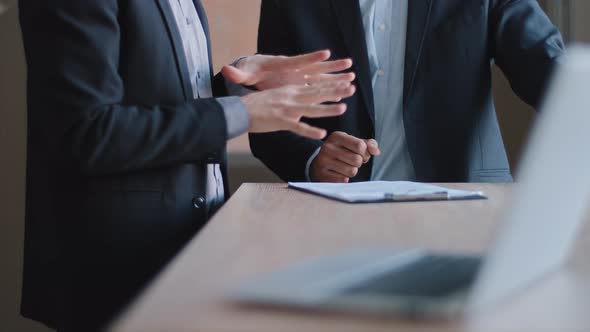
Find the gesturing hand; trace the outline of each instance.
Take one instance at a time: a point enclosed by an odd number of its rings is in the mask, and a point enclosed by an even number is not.
[[[279,56],[256,55],[245,58],[237,63],[236,67],[227,65],[222,69],[222,73],[225,78],[231,82],[247,86],[252,86],[261,91],[291,85],[315,84],[328,82],[343,81],[352,82],[355,78],[354,73],[349,73],[331,74],[349,69],[352,65],[352,61],[347,59],[332,61],[327,61],[331,55],[330,51],[325,50],[293,57]]]
[[[325,130],[313,127],[300,121],[302,117],[312,118],[338,116],[346,112],[346,104],[342,103],[327,105],[321,105],[327,102],[339,102],[344,98],[352,96],[355,92],[355,88],[350,82],[342,81],[319,83],[312,86],[301,85],[297,86],[291,86],[254,93],[241,98],[247,108],[250,116],[250,125],[249,132],[254,133],[260,133],[287,130],[308,138],[317,139],[322,139],[327,135]]]
[[[321,148],[320,152],[311,165],[310,175],[313,181],[322,182],[347,183],[358,174],[359,168],[368,162],[372,156],[377,156],[381,153],[378,147],[378,143],[374,139],[366,140],[360,139],[342,132],[333,132],[326,140]]]

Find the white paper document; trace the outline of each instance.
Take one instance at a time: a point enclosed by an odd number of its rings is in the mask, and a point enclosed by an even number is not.
[[[428,184],[404,181],[388,182],[390,181],[377,181],[373,182],[366,182],[339,184],[335,183],[289,183],[289,187],[295,189],[325,197],[349,203],[399,202],[420,201],[463,200],[486,199],[486,196],[481,192],[457,190]]]

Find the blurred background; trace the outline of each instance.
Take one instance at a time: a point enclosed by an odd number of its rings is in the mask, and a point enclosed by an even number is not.
[[[15,0],[0,0],[0,245],[0,332],[41,332],[47,329],[19,317],[18,312],[20,297],[24,211],[25,160],[26,134],[25,69]],[[260,0],[203,0],[209,17],[213,42],[214,65],[217,71],[223,64],[231,63],[237,57],[254,53],[256,49],[256,38]],[[534,115],[532,110],[515,98],[500,71],[494,70],[494,90],[499,119],[512,166],[517,166],[521,149]],[[567,41],[590,42],[590,23],[586,17],[590,10],[590,0],[546,0],[539,1],[562,31]],[[245,182],[274,182],[279,180],[262,165],[251,156],[246,136],[230,141],[230,179],[233,191]]]

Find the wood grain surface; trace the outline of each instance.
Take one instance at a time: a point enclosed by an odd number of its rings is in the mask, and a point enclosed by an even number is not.
[[[474,184],[456,184],[449,187],[483,190],[490,200],[477,201],[349,205],[287,189],[285,184],[245,184],[210,223],[185,249],[154,283],[113,326],[112,330],[130,332],[169,331],[249,332],[352,331],[552,331],[560,332],[590,331],[590,229],[586,227],[577,246],[575,254],[568,267],[536,284],[509,302],[480,317],[450,321],[412,321],[394,317],[383,319],[365,317],[306,313],[282,310],[240,307],[228,299],[227,294],[246,281],[303,259],[337,252],[349,247],[423,247],[446,251],[483,252],[489,246],[510,197],[510,185]]]

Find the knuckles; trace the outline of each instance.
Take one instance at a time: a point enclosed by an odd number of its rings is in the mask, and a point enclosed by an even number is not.
[[[352,147],[355,151],[356,152],[362,155],[366,154],[367,146],[365,142],[361,140],[358,140],[353,143],[352,142]]]
[[[364,159],[360,156],[358,155],[354,157],[353,163],[355,167],[360,168],[364,163]]]

